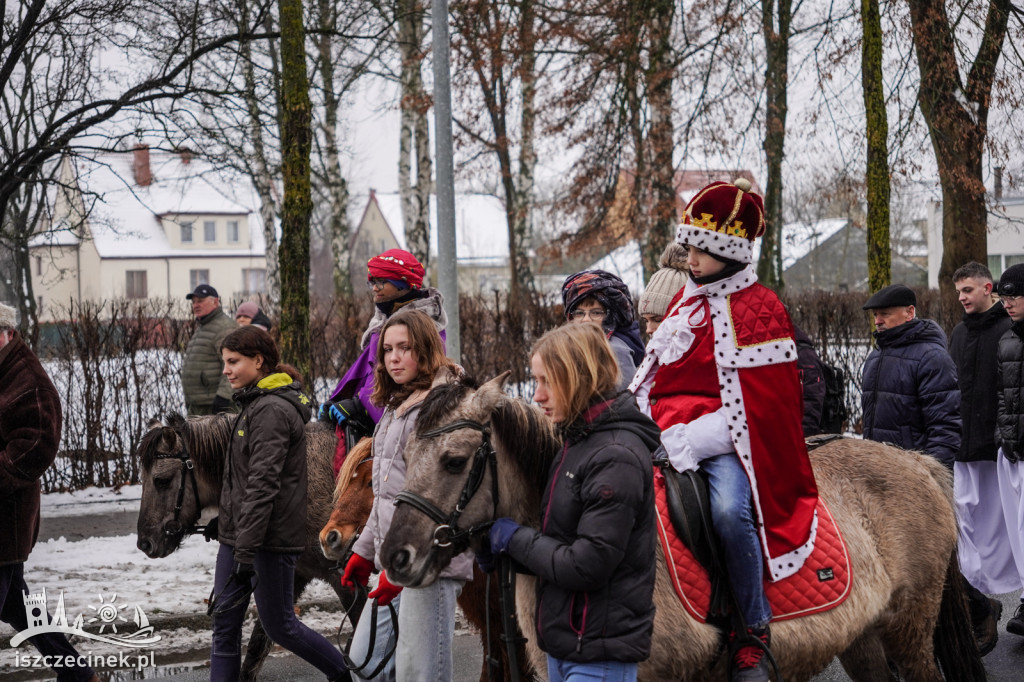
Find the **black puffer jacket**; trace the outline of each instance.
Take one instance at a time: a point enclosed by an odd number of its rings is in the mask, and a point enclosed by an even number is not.
[[[552,465],[542,501],[542,529],[522,528],[514,534],[507,553],[537,576],[536,634],[540,648],[556,658],[579,662],[601,661],[640,662],[649,656],[654,610],[652,599],[655,575],[655,526],[651,453],[658,446],[660,434],[656,424],[638,410],[631,394],[622,393],[612,402],[597,405],[567,431],[566,445]]]
[[[1001,337],[998,344],[997,354],[999,371],[997,384],[998,392],[998,443],[1005,456],[1012,461],[1021,461],[1024,457],[1024,321],[1017,321]]]
[[[946,338],[941,328],[933,320],[915,319],[899,326],[876,333],[875,337],[878,347],[869,354],[863,369],[862,394],[864,438],[924,452],[935,457],[951,468],[960,443],[961,422],[959,412],[960,399],[955,367],[947,349]]]
[[[235,393],[234,400],[243,407],[233,426],[220,499],[219,540],[233,547],[235,561],[251,563],[257,549],[276,552],[297,553],[305,550],[307,499],[307,464],[305,426],[311,414],[310,402],[286,374],[272,374],[254,386]]]
[[[949,351],[956,366],[961,399],[960,404],[960,413],[962,421],[961,443],[955,460],[962,462],[979,461],[995,461],[997,452],[996,439],[997,394],[996,385],[998,372],[997,359],[997,348],[999,340],[1012,323],[1002,304],[998,302],[984,312],[964,315],[961,323],[954,328],[950,338]]]

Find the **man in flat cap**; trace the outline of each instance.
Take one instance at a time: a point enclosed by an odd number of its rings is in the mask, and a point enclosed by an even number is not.
[[[239,325],[222,310],[218,291],[209,284],[200,284],[185,297],[190,301],[198,325],[187,346],[182,366],[181,378],[188,415],[209,415],[231,410],[233,406],[231,386],[223,374],[223,364],[220,347],[225,337]]]
[[[863,438],[894,444],[907,449],[922,451],[934,457],[951,469],[960,444],[961,419],[959,413],[960,395],[954,362],[948,354],[945,334],[935,321],[916,318],[916,294],[904,284],[894,284],[879,290],[862,307],[872,313],[876,329],[874,336],[876,347],[868,356],[863,369],[862,388]]]

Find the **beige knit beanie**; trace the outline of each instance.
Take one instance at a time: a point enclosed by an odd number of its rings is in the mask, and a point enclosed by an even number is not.
[[[6,304],[0,303],[0,330],[17,328],[17,313],[16,309]]]
[[[653,315],[662,317],[666,314],[669,304],[677,292],[685,286],[688,274],[686,247],[674,242],[667,245],[659,260],[660,269],[652,275],[643,293],[640,297],[638,307],[638,315]]]

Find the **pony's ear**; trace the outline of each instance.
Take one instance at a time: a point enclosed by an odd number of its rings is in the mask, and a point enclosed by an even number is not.
[[[435,376],[431,386],[432,389],[442,385],[446,385],[450,383],[454,383],[457,379],[456,375],[452,371],[447,365],[440,367]]]
[[[174,428],[178,428],[184,425],[186,421],[185,417],[180,414],[176,412],[168,413],[165,418],[166,425]]]
[[[147,431],[149,431],[158,428],[162,428],[164,425],[160,419],[158,415],[151,418],[147,423]]]
[[[499,401],[508,398],[504,391],[504,385],[512,371],[508,370],[483,384],[474,395],[474,402],[484,408],[484,410],[489,412]]]

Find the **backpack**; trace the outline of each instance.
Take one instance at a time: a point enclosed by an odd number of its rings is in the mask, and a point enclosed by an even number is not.
[[[821,361],[822,377],[825,384],[825,396],[822,408],[821,423],[821,428],[824,433],[840,434],[843,430],[843,425],[849,414],[846,404],[846,375],[842,368],[836,365],[831,365]]]

